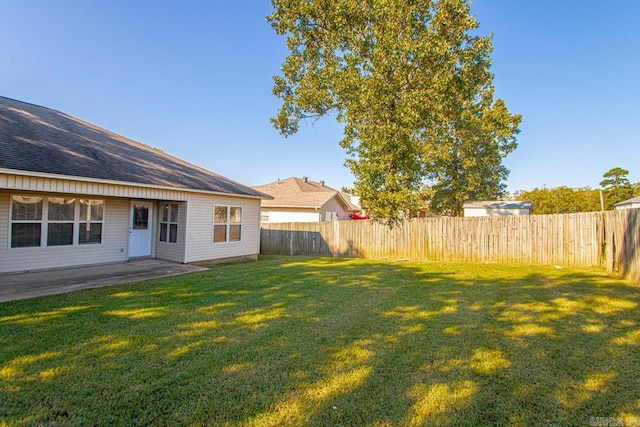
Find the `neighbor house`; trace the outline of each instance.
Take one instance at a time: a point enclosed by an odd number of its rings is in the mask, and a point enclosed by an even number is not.
[[[640,208],[640,196],[639,196],[614,204],[614,208],[617,209],[627,209]]]
[[[493,216],[527,215],[529,215],[532,208],[531,202],[527,201],[465,201],[463,205],[464,217]]]
[[[229,259],[256,258],[259,251],[259,220],[261,199],[269,197],[249,187],[68,115],[48,108],[0,97],[0,273],[121,262],[136,258],[151,257],[183,263]]]
[[[255,190],[270,195],[272,199],[263,201],[261,208],[261,222],[312,222],[346,220],[350,219],[349,215],[360,210],[359,206],[351,202],[351,196],[327,186],[324,181],[314,182],[305,177],[301,178],[291,177],[260,186],[251,187]]]

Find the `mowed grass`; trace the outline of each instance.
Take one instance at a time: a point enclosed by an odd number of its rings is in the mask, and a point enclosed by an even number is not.
[[[608,422],[640,423],[640,289],[600,271],[545,267],[286,257],[268,257],[256,262],[218,266],[204,272],[134,284],[0,304],[0,425],[236,425],[261,426],[292,425],[585,425]]]

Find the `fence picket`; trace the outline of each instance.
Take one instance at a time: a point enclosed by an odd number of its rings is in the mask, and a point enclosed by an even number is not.
[[[263,223],[261,231],[261,254],[280,254],[387,258],[435,261],[488,262],[595,267],[603,266],[610,272],[618,274],[640,284],[640,208],[613,211],[552,215],[458,218],[442,217],[411,219],[392,228],[376,221],[351,221],[308,223]]]

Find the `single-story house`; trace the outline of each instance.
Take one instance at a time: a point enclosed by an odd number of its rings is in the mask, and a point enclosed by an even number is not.
[[[0,273],[15,272],[127,261],[134,258],[149,257],[185,263],[227,259],[256,258],[259,252],[260,200],[270,197],[251,188],[152,148],[55,110],[0,96]]]
[[[617,209],[627,209],[640,208],[640,196],[639,196],[614,204],[614,208]]]
[[[526,215],[530,214],[532,207],[531,202],[527,201],[466,201],[463,203],[464,217],[495,216]]]
[[[261,208],[261,222],[314,222],[344,220],[349,220],[351,214],[362,209],[352,201],[349,195],[327,186],[324,181],[314,182],[305,177],[301,178],[292,177],[285,179],[281,179],[268,184],[251,187],[257,191],[269,195],[272,199],[263,201]]]

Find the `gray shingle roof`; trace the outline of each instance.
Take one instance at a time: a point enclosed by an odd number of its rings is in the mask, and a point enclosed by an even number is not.
[[[621,206],[629,204],[640,203],[640,196],[638,196],[633,198],[616,203],[614,206]]]
[[[152,148],[55,110],[7,98],[0,96],[0,168],[124,182],[189,190],[194,190],[262,198],[269,197],[256,190]]]

